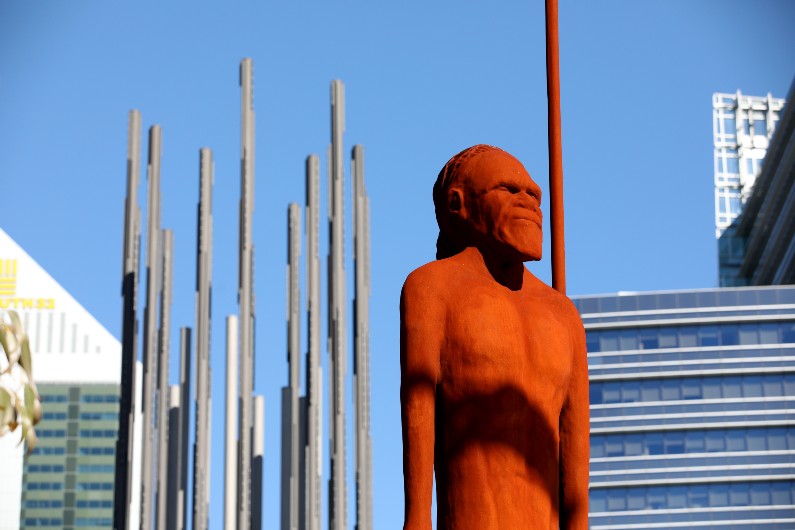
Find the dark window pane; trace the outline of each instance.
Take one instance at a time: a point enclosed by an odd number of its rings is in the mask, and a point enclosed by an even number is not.
[[[675,348],[678,346],[677,333],[675,329],[668,328],[664,328],[659,330],[659,348]]]
[[[664,454],[663,443],[663,435],[660,433],[648,433],[646,440],[646,445],[648,454],[655,455]]]
[[[639,335],[639,341],[641,349],[655,349],[659,348],[659,343],[656,329],[652,329],[650,330],[642,330]]]
[[[623,351],[624,350],[634,350],[638,349],[638,345],[637,332],[634,330],[625,330],[620,333],[619,338],[619,349]]]
[[[746,450],[746,438],[745,434],[741,431],[731,431],[727,433],[726,440],[726,451],[742,451]]]
[[[636,381],[627,381],[622,384],[622,402],[637,402],[641,400],[640,391],[640,383]]]
[[[759,340],[761,344],[774,344],[779,343],[779,327],[777,324],[765,323],[759,325]]]
[[[699,326],[699,346],[715,346],[719,345],[718,338],[718,330],[717,326]]]
[[[677,400],[681,399],[680,380],[664,380],[662,387],[662,396],[663,400]]]
[[[739,340],[741,345],[751,345],[759,343],[758,333],[756,325],[752,324],[741,324],[739,331]]]
[[[683,327],[679,329],[679,347],[683,348],[688,347],[694,347],[698,345],[697,328],[693,326]]]
[[[722,397],[722,382],[720,378],[714,377],[708,377],[703,379],[702,386],[703,398],[708,399],[718,399]]]
[[[697,431],[690,431],[685,434],[685,453],[700,453],[705,451],[705,446],[704,433]]]
[[[661,396],[660,381],[656,380],[648,380],[641,383],[641,393],[642,401],[647,402],[661,401]]]
[[[614,351],[618,350],[618,333],[615,331],[602,332],[600,339],[600,351],[604,352],[609,351]]]
[[[734,326],[722,326],[720,331],[721,339],[721,344],[725,346],[728,345],[736,345],[740,344],[739,339],[738,329]]]
[[[682,395],[683,399],[702,399],[702,390],[701,381],[698,379],[685,379],[682,383]]]
[[[749,376],[743,376],[743,397],[762,397],[762,376]]]
[[[789,323],[785,323],[787,324],[782,324],[781,335],[781,343],[795,343],[795,324]]]

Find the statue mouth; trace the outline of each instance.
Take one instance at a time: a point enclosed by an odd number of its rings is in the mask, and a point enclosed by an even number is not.
[[[522,215],[521,216],[517,216],[513,218],[517,221],[524,221],[531,222],[540,228],[542,227],[542,223],[540,218],[532,216]]]

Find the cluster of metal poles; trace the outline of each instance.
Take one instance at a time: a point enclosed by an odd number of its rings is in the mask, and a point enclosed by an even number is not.
[[[195,333],[186,327],[180,329],[180,384],[169,386],[170,325],[173,275],[173,233],[160,227],[161,198],[160,187],[161,130],[156,124],[150,127],[147,174],[146,295],[143,318],[142,363],[138,363],[138,299],[141,223],[138,195],[141,149],[141,114],[133,109],[129,118],[122,295],[123,307],[121,391],[114,499],[114,528],[118,530],[182,530],[187,527],[188,497],[189,419],[192,369],[195,373],[192,530],[206,530],[209,522],[211,407],[210,315],[213,225],[212,220],[213,155],[209,148],[200,148],[196,262]],[[290,203],[288,210],[288,383],[282,392],[282,529],[321,530],[322,375],[320,346],[319,157],[311,154],[306,160],[306,240],[307,338],[305,394],[300,396],[300,299],[301,207]],[[239,315],[226,318],[224,529],[260,530],[262,520],[262,481],[264,442],[264,397],[254,395],[254,317],[252,219],[254,207],[254,149],[253,68],[250,58],[240,64],[241,108],[241,169],[239,225]],[[329,529],[347,529],[346,444],[346,318],[343,196],[344,85],[336,79],[331,85],[332,129],[329,161],[328,345],[330,376],[330,426]],[[359,144],[352,149],[351,168],[353,198],[355,293],[353,304],[356,504],[356,529],[372,529],[372,462],[369,411],[369,203],[364,184],[364,149]]]
[[[147,185],[146,296],[143,320],[143,364],[138,367],[138,300],[141,218],[138,199],[141,147],[141,114],[133,109],[129,118],[122,295],[123,309],[121,389],[114,497],[114,529],[181,530],[187,527],[190,388],[192,366],[195,360],[195,427],[193,453],[192,530],[206,530],[209,522],[211,407],[210,314],[212,263],[212,193],[214,166],[211,149],[199,149],[199,196],[197,217],[195,355],[191,351],[191,328],[180,329],[180,384],[169,387],[170,321],[173,269],[173,232],[160,229],[161,196],[160,189],[161,128],[154,124],[149,131]],[[254,117],[252,101],[252,65],[249,58],[241,62],[241,115],[242,129],[239,276],[240,363],[238,367],[237,317],[228,317],[227,358],[235,361],[228,366],[229,389],[233,403],[232,411],[227,407],[227,424],[239,418],[237,429],[227,430],[228,454],[235,455],[233,484],[227,483],[227,501],[234,504],[233,514],[225,513],[226,528],[257,530],[261,527],[261,500],[262,484],[262,462],[264,447],[264,398],[253,395],[254,354],[253,257],[252,230],[254,165]]]
[[[308,349],[306,355],[306,394],[300,397],[300,292],[301,218],[300,205],[293,203],[288,206],[288,298],[287,324],[288,346],[288,384],[282,390],[282,481],[281,530],[321,530],[321,511],[322,375],[320,361],[319,173],[319,159],[315,154],[306,158],[306,265]],[[329,530],[347,530],[346,431],[346,317],[343,196],[344,187],[344,84],[336,79],[331,84],[331,143],[328,150],[328,209],[329,225],[328,286],[328,342],[331,404],[329,410],[330,433]],[[355,291],[354,300],[354,369],[353,378],[355,417],[356,529],[372,529],[372,462],[369,411],[369,203],[364,184],[364,149],[360,144],[352,148],[351,166],[354,242]]]

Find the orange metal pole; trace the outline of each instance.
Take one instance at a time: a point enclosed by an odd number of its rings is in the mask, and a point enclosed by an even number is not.
[[[558,0],[546,0],[546,52],[547,74],[548,119],[549,170],[550,218],[552,258],[552,287],[565,295],[566,292],[563,187],[560,99],[559,60],[558,15]]]

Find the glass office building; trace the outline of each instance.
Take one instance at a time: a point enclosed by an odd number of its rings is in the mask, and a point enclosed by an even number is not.
[[[795,286],[780,286],[575,297],[586,329],[591,390],[591,449],[590,530],[700,528],[784,530],[795,527]]]
[[[20,525],[21,529],[34,528],[112,528],[115,451],[118,416],[118,384],[89,384],[73,385],[43,384],[39,387],[44,409],[42,420],[36,430],[40,441],[24,463]]]

